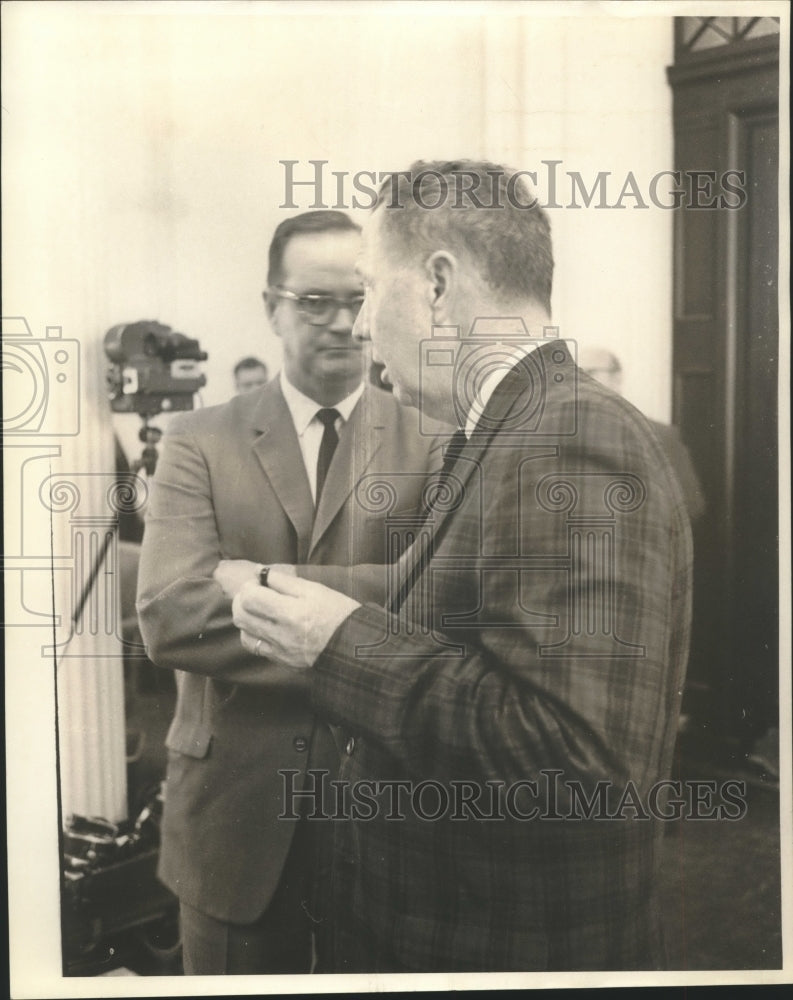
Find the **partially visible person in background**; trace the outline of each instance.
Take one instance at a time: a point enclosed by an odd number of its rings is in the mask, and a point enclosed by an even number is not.
[[[702,487],[693,465],[689,452],[681,438],[677,427],[647,419],[663,447],[682,489],[689,517],[692,523],[699,519],[704,513],[706,506]],[[578,365],[582,370],[615,392],[622,395],[622,379],[623,373],[621,363],[614,353],[602,347],[590,345],[579,345]]]
[[[269,376],[268,369],[265,363],[256,357],[250,356],[241,359],[234,367],[233,372],[236,394],[248,392],[263,387],[268,381]]]

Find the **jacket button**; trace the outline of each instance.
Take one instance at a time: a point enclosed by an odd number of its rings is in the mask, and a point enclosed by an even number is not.
[[[347,756],[352,756],[355,746],[355,738],[352,736],[350,736],[346,744],[346,748],[345,748]]]
[[[294,749],[299,752],[304,752],[307,748],[308,744],[306,738],[299,736],[294,738],[293,743]]]

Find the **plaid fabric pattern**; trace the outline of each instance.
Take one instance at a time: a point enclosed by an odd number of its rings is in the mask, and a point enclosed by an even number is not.
[[[643,798],[669,773],[685,670],[690,622],[691,539],[681,495],[663,452],[646,421],[633,407],[575,369],[569,355],[554,367],[549,356],[559,345],[534,352],[535,379],[519,366],[502,383],[486,411],[492,431],[473,435],[453,469],[459,495],[433,514],[427,538],[418,541],[401,566],[407,597],[396,615],[365,605],[341,626],[314,668],[311,693],[318,710],[355,737],[341,768],[343,781],[437,781],[451,792],[463,782],[475,789],[533,781],[539,818],[523,820],[512,811],[502,819],[424,817],[408,806],[402,819],[388,819],[385,801],[369,820],[337,820],[332,887],[338,969],[352,971],[465,971],[662,968],[663,950],[652,885],[660,823],[634,818],[629,808],[617,819],[564,818],[579,813],[570,783],[591,798],[603,781],[617,800],[627,787]],[[519,415],[535,412],[539,377],[544,408],[531,428]],[[544,775],[558,771],[551,797]]]

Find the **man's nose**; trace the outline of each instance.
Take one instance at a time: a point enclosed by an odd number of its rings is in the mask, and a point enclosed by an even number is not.
[[[365,300],[354,323],[352,333],[353,339],[363,342],[370,341],[369,326],[366,317],[367,310]]]
[[[355,317],[351,308],[346,305],[341,305],[336,309],[336,313],[333,319],[328,325],[329,329],[334,332],[349,334],[353,329],[355,322]]]

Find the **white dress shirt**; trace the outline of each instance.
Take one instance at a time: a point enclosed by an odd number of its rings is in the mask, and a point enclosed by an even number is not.
[[[280,386],[292,418],[309,482],[312,498],[316,504],[317,465],[324,428],[316,416],[319,411],[330,407],[322,406],[302,393],[290,383],[282,369],[280,373]],[[341,415],[335,422],[336,433],[340,435],[342,427],[349,419],[364,390],[363,381],[349,396],[332,406]]]
[[[489,374],[479,389],[468,413],[464,429],[467,438],[470,438],[490,399],[499,385],[507,375],[518,363],[522,358],[526,357],[542,344],[536,340],[529,343],[517,345],[508,349],[508,357]]]

